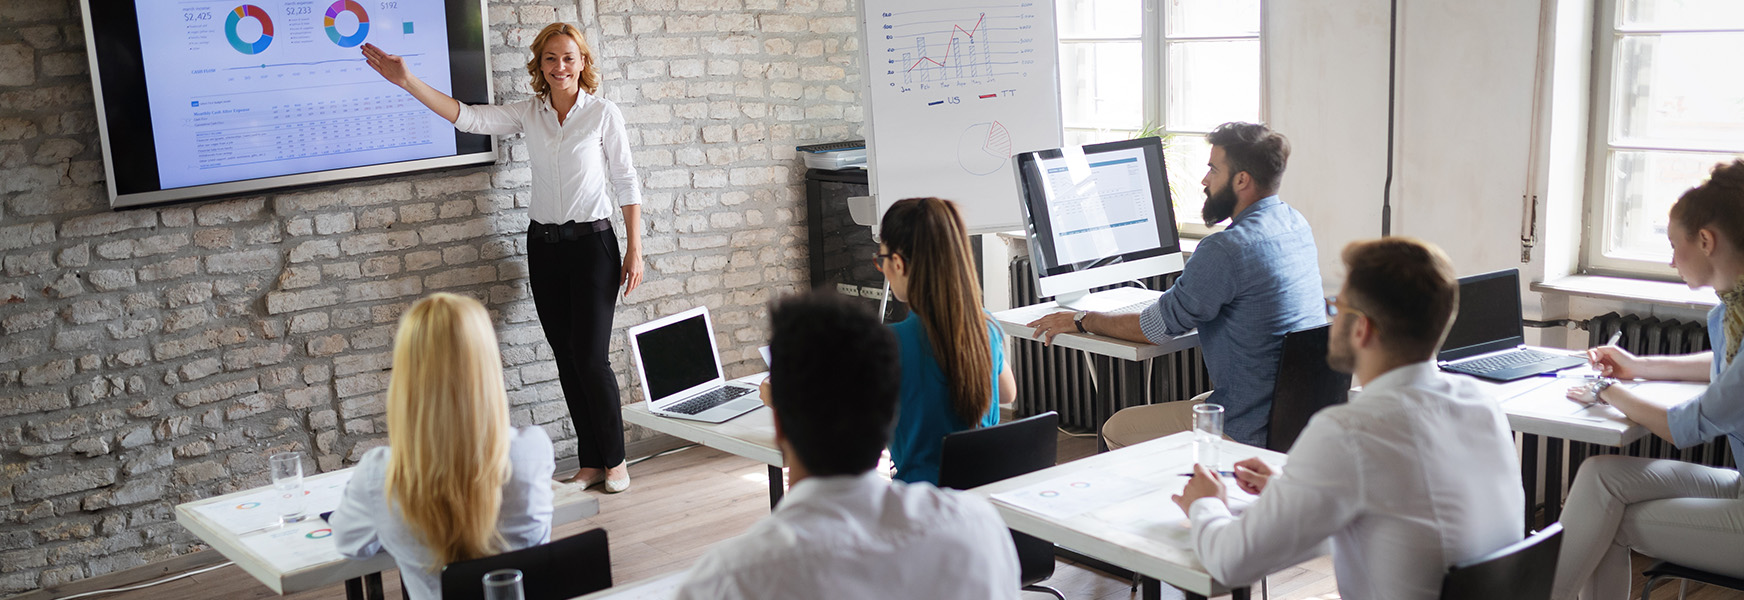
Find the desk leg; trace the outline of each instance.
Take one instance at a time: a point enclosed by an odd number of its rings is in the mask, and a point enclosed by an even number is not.
[[[1563,448],[1566,441],[1556,438],[1545,438],[1545,467],[1543,476],[1545,489],[1544,520],[1546,526],[1559,520],[1560,515],[1563,459]]]
[[[1141,596],[1142,600],[1161,600],[1161,583],[1159,580],[1147,577],[1141,577]],[[1205,597],[1188,592],[1184,596],[1189,600],[1205,600]]]
[[[346,596],[347,600],[364,600],[364,591],[363,580],[360,578],[353,578],[345,581]]]
[[[770,501],[770,509],[773,511],[783,496],[785,491],[784,470],[780,467],[768,465],[768,473]]]
[[[1521,469],[1522,469],[1525,504],[1524,522],[1528,533],[1535,528],[1535,515],[1538,472],[1538,452],[1539,436],[1532,434],[1522,434],[1522,448]]]
[[[364,587],[367,600],[384,600],[385,594],[381,573],[380,572],[369,574],[364,576]]]

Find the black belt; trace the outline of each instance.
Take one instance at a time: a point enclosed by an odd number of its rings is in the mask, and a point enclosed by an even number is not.
[[[544,224],[536,221],[530,222],[528,231],[530,240],[552,243],[563,241],[572,241],[590,235],[611,230],[612,225],[609,218],[586,222],[577,222],[571,221],[556,225]]]

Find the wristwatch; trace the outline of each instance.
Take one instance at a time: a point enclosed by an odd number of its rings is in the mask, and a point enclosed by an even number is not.
[[[1608,403],[1602,398],[1601,393],[1605,390],[1619,382],[1616,378],[1608,377],[1604,377],[1595,380],[1589,386],[1589,391],[1595,403],[1604,404]]]
[[[1078,332],[1081,334],[1089,334],[1084,325],[1084,320],[1090,312],[1086,311],[1079,311],[1074,315],[1073,320]]]

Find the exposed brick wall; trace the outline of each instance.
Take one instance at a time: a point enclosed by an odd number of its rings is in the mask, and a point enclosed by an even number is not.
[[[112,572],[195,549],[198,542],[173,522],[172,505],[267,483],[265,455],[290,448],[309,452],[323,470],[347,466],[369,448],[385,442],[383,398],[396,319],[410,301],[439,289],[485,300],[498,326],[515,424],[543,424],[557,441],[559,457],[574,456],[574,435],[525,280],[525,229],[530,173],[520,138],[505,138],[499,164],[342,184],[286,193],[114,212],[108,210],[78,3],[72,0],[0,1],[0,414],[0,595]],[[848,138],[860,130],[856,6],[844,0],[580,0],[491,1],[492,56],[499,102],[528,97],[525,45],[540,26],[557,19],[581,23],[602,58],[603,94],[624,107],[645,189],[647,280],[617,311],[619,328],[700,304],[712,307],[730,376],[761,370],[755,349],[765,339],[765,302],[775,293],[805,285],[802,166],[790,150],[796,144]],[[625,400],[637,399],[621,333],[612,345]]]

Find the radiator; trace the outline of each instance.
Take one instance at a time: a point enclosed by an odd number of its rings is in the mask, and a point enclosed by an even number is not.
[[[1590,346],[1602,345],[1617,331],[1623,332],[1618,345],[1636,355],[1686,354],[1710,350],[1706,323],[1624,315],[1613,312],[1586,321]],[[1587,456],[1602,454],[1619,454],[1630,456],[1674,459],[1712,466],[1732,468],[1736,461],[1723,437],[1682,451],[1656,436],[1650,435],[1624,448],[1615,448],[1585,444],[1574,444],[1571,448],[1571,463],[1576,464]]]
[[[1211,382],[1198,348],[1152,359],[1149,364],[1147,381],[1127,382],[1119,369],[1113,368],[1113,359],[1070,349],[1046,346],[1031,340],[1019,340],[1014,344],[1011,363],[1018,386],[1015,413],[1019,418],[1050,411],[1059,412],[1061,426],[1083,431],[1095,431],[1110,414],[1102,414],[1112,402],[1095,400],[1120,397],[1113,392],[1125,385],[1147,385],[1151,392],[1148,396],[1159,401],[1184,400],[1211,389]],[[1029,256],[1012,259],[1009,266],[1011,307],[1032,306],[1046,300],[1037,295],[1036,282]],[[1141,282],[1149,289],[1168,289],[1176,275],[1146,278]]]

